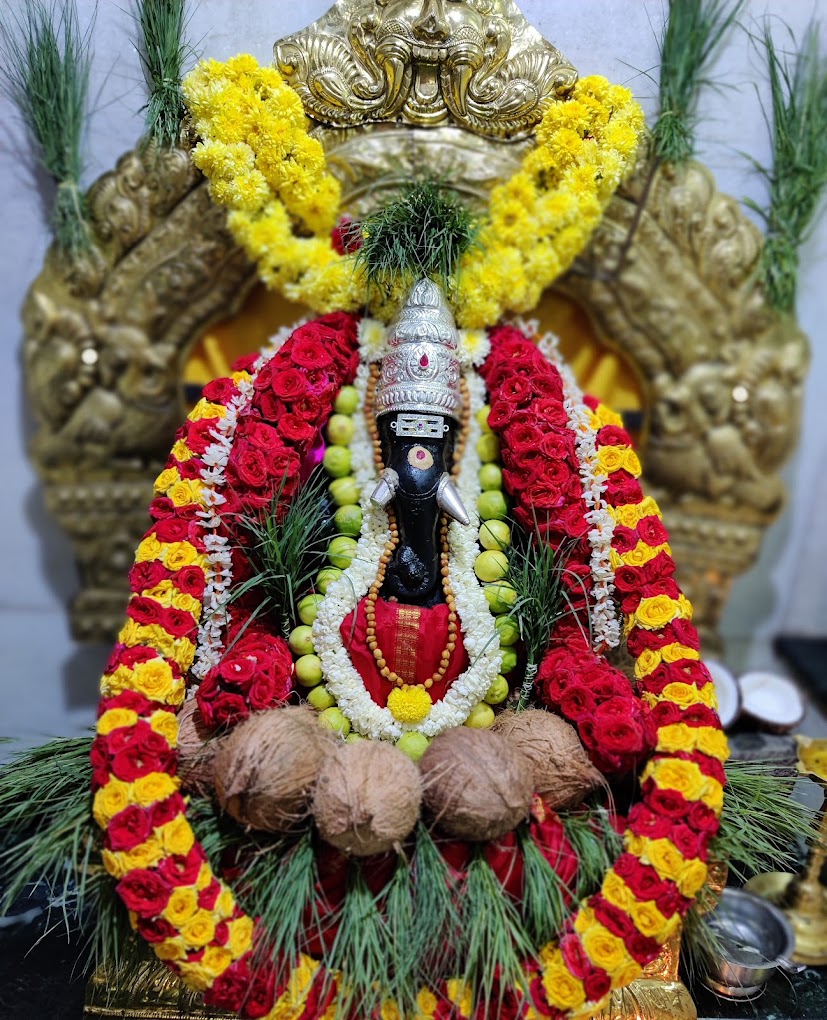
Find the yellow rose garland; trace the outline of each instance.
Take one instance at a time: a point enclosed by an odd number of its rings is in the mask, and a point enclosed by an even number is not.
[[[264,284],[320,311],[353,310],[364,305],[368,294],[364,273],[351,257],[339,255],[330,244],[330,232],[339,215],[340,187],[327,169],[322,145],[309,135],[300,99],[273,67],[261,67],[251,55],[240,55],[224,63],[204,60],[184,81],[184,96],[200,138],[192,159],[209,180],[212,198],[227,209],[229,230],[257,266]],[[479,248],[464,255],[453,297],[458,324],[472,329],[492,324],[507,312],[524,313],[535,307],[545,289],[566,270],[588,242],[617,186],[631,169],[643,126],[643,113],[627,89],[592,76],[577,82],[569,99],[552,103],[537,130],[537,146],[525,156],[520,170],[492,191],[488,211],[480,223]],[[375,316],[388,318],[401,292],[370,308]]]

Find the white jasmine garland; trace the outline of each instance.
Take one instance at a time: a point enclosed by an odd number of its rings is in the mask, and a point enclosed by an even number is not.
[[[584,501],[589,509],[584,517],[591,526],[588,535],[590,547],[591,603],[590,613],[593,645],[598,651],[619,646],[621,638],[621,629],[612,597],[614,590],[614,571],[611,561],[611,546],[615,523],[603,497],[608,475],[596,470],[597,458],[596,431],[591,423],[592,416],[569,366],[559,353],[558,338],[552,333],[547,333],[538,340],[538,349],[560,374],[569,428],[574,432]],[[529,336],[534,337],[538,332],[538,323],[533,320],[528,322],[520,321],[516,324]]]
[[[362,360],[354,383],[359,395],[359,410],[355,413],[351,455],[354,474],[361,490],[362,530],[352,562],[328,588],[312,628],[316,654],[320,657],[327,688],[355,730],[369,739],[395,741],[406,731],[418,731],[429,737],[464,723],[499,674],[501,661],[498,633],[482,589],[474,573],[478,526],[475,509],[480,490],[478,475],[480,466],[476,445],[481,430],[475,415],[484,402],[484,386],[475,371],[466,371],[471,403],[471,422],[459,470],[458,489],[473,522],[466,527],[452,521],[449,528],[449,577],[454,593],[457,612],[470,664],[467,670],[451,684],[444,698],[433,706],[426,718],[417,724],[400,723],[388,709],[375,704],[343,643],[340,628],[347,615],[355,610],[376,576],[380,558],[391,535],[387,513],[371,504],[370,495],[377,480],[371,442],[363,411],[370,371],[366,361],[376,350],[371,344],[371,350],[362,350]]]
[[[279,350],[296,329],[309,320],[303,319],[291,326],[282,328],[268,341],[252,368],[250,379],[237,382],[237,392],[226,406],[225,414],[210,432],[214,442],[207,447],[201,457],[203,465],[200,472],[201,490],[200,499],[204,508],[197,512],[204,531],[206,558],[204,569],[206,583],[202,603],[203,608],[197,636],[196,653],[190,673],[201,680],[210,669],[221,661],[225,646],[226,630],[230,620],[227,604],[232,583],[232,562],[229,538],[221,532],[220,507],[227,501],[220,490],[226,484],[225,472],[234,440],[239,418],[248,411],[253,399],[255,379],[261,369]]]

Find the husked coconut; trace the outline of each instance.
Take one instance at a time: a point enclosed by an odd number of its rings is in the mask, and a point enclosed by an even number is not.
[[[220,740],[213,737],[212,732],[203,721],[195,698],[188,698],[182,707],[177,717],[179,727],[177,744],[178,756],[178,772],[185,790],[210,798],[215,792],[215,758]]]
[[[534,788],[531,760],[501,734],[487,730],[460,726],[444,732],[435,738],[420,761],[424,790],[424,800],[438,828],[446,834],[459,839],[481,842],[499,838],[516,827],[529,814]]]
[[[321,837],[339,850],[357,856],[368,856],[384,853],[396,848],[411,833],[419,818],[422,795],[422,787],[419,770],[413,761],[392,745],[376,741],[365,740],[342,745],[326,759],[319,776],[313,799],[313,814]]]
[[[335,748],[336,742],[332,733],[319,726],[314,711],[304,706],[288,706],[269,710],[252,716],[238,725],[221,742],[215,758],[216,790],[221,807],[237,820],[253,828],[273,832],[286,832],[307,816],[311,797],[323,759]]]

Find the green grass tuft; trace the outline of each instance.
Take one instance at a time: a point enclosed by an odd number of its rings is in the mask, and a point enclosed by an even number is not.
[[[74,259],[88,251],[91,243],[86,217],[86,205],[79,183],[83,167],[81,149],[85,124],[91,54],[91,25],[81,32],[75,0],[23,0],[22,14],[0,14],[0,83],[19,111],[44,168],[57,186],[51,217],[55,239],[64,255]]]
[[[146,114],[146,128],[148,137],[161,149],[170,149],[178,143],[180,125],[185,113],[181,84],[184,65],[191,51],[185,40],[185,32],[189,18],[186,0],[135,0],[135,16],[141,31],[140,60],[149,92]]]
[[[388,289],[400,278],[415,280],[425,276],[434,279],[448,289],[451,283],[456,281],[461,257],[475,242],[477,231],[474,216],[442,182],[433,178],[404,185],[398,198],[365,217],[361,222],[362,245],[355,254],[356,264],[364,268],[370,286]]]
[[[676,164],[684,163],[692,157],[695,148],[696,110],[698,96],[703,86],[711,84],[707,72],[743,5],[744,0],[670,0],[668,18],[660,43],[659,115],[653,132],[655,155],[661,161]]]
[[[759,43],[765,58],[771,93],[771,114],[766,115],[772,138],[772,166],[754,164],[769,185],[768,208],[747,202],[766,222],[766,239],[762,256],[761,271],[768,301],[773,308],[786,313],[794,312],[799,268],[799,252],[811,229],[822,200],[827,179],[827,56],[822,52],[817,23],[810,24],[799,47],[792,54],[781,50],[774,40],[769,23],[765,23]]]

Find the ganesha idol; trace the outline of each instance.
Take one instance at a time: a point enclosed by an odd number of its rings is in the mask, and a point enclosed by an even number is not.
[[[706,881],[708,848],[721,812],[727,750],[688,604],[674,580],[674,565],[658,507],[640,488],[640,464],[619,416],[579,390],[552,337],[538,335],[537,324],[515,320],[487,330],[458,330],[438,282],[423,278],[413,285],[391,325],[355,314],[336,312],[300,324],[205,388],[156,483],[151,526],[137,552],[127,621],[104,677],[101,715],[93,755],[97,818],[106,830],[104,858],[140,935],[207,1003],[251,1017],[551,1017],[590,1016],[655,958]],[[206,817],[218,817],[232,861],[202,844]],[[152,838],[134,820],[151,813]]]

